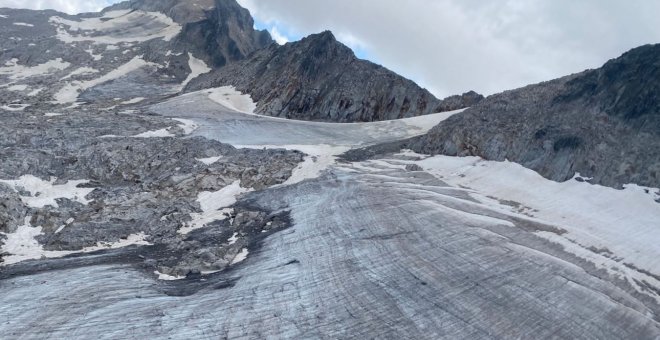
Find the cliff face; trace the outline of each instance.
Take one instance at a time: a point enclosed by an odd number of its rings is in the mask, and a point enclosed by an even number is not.
[[[234,0],[133,0],[110,7],[110,9],[137,9],[147,11],[157,11],[165,14],[183,26],[183,30],[176,40],[175,45],[203,54],[214,67],[221,67],[232,62],[244,59],[248,55],[273,43],[271,36],[268,32],[254,29],[254,22],[248,10],[242,7]]]
[[[267,31],[254,30],[254,22],[248,10],[244,9],[235,0],[216,0],[213,9],[207,12],[207,19],[185,25],[179,40],[184,43],[188,43],[208,55],[213,66],[220,67],[232,62],[244,59],[252,53],[273,43],[271,36]]]
[[[175,49],[191,51],[214,67],[215,71],[198,79],[190,84],[189,89],[199,89],[220,86],[231,85],[243,92],[251,94],[253,99],[258,102],[258,113],[295,119],[346,122],[388,120],[462,108],[476,104],[483,97],[473,92],[440,100],[414,83],[378,65],[357,58],[349,48],[338,42],[330,32],[324,32],[281,47],[274,43],[268,32],[255,30],[252,16],[234,0],[134,0],[113,6],[109,9],[131,9],[162,12],[184,27],[173,43]]]
[[[215,71],[200,78],[189,87],[190,90],[217,86],[232,85],[242,92],[249,93],[258,104],[257,113],[295,119],[346,122],[386,120],[420,115],[434,112],[441,102],[431,94],[414,83],[380,66],[367,61],[358,59],[350,49],[337,41],[331,32],[323,32],[283,46],[272,45],[255,53],[248,59]]]
[[[491,96],[472,108],[440,124],[413,145],[418,152],[453,155],[472,155],[499,161],[510,160],[530,168],[551,179],[561,181],[572,178],[577,171],[584,177],[593,177],[592,182],[615,187],[629,183],[658,187],[660,182],[660,44],[637,48],[605,64],[602,68]]]

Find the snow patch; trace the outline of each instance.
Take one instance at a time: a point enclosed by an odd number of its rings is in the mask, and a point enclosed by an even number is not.
[[[230,265],[234,265],[244,261],[247,257],[249,253],[249,252],[247,248],[243,248],[233,259],[230,263]]]
[[[5,109],[3,110],[15,112],[16,111],[22,111],[31,105],[27,104],[11,103],[13,104],[5,105],[1,106],[0,109]]]
[[[237,242],[239,238],[238,237],[238,233],[235,233],[227,240],[228,244],[228,245],[232,245],[236,243]]]
[[[587,250],[600,259],[600,265],[615,265],[620,272],[626,272],[623,263],[630,263],[637,267],[655,274],[660,274],[660,227],[660,205],[656,201],[660,195],[660,189],[628,185],[622,190],[571,180],[561,183],[545,179],[537,173],[516,163],[487,161],[474,157],[457,157],[416,155],[425,159],[413,162],[451,186],[469,188],[475,191],[472,196],[482,202],[502,211],[521,213],[567,231],[562,235],[539,232],[537,234],[565,246],[566,250],[586,259],[582,250],[597,249],[602,251]],[[518,202],[520,206],[501,205],[499,200]],[[621,258],[621,262],[609,263],[607,258]],[[582,249],[578,252],[575,245]]]
[[[216,156],[218,157],[213,157],[198,159],[197,160],[207,165],[211,165],[215,163],[220,160],[223,156]]]
[[[85,75],[97,73],[100,71],[90,67],[82,67],[73,71],[64,77],[59,80],[66,80],[78,75]]]
[[[57,58],[48,62],[31,67],[18,64],[19,59],[13,58],[5,63],[4,67],[0,67],[0,75],[9,75],[9,78],[14,81],[21,80],[36,76],[41,76],[53,73],[68,68],[71,64],[62,60],[61,58]]]
[[[160,138],[171,137],[175,137],[176,135],[170,132],[168,127],[163,129],[145,132],[131,137],[135,138]],[[106,137],[117,137],[115,136],[103,136]]]
[[[184,130],[184,134],[188,135],[195,131],[199,126],[192,120],[179,118],[174,118],[172,119],[181,123],[179,126]]]
[[[158,280],[168,281],[172,281],[181,280],[186,278],[186,276],[174,276],[162,273],[158,271],[154,271],[154,275],[155,273],[158,277]]]
[[[73,103],[77,101],[79,94],[85,90],[104,83],[121,77],[143,67],[152,66],[157,66],[156,64],[143,60],[141,56],[137,56],[130,61],[116,69],[115,69],[99,78],[88,81],[74,81],[67,84],[54,95],[55,101],[60,104]]]
[[[122,10],[106,12],[102,17],[92,18],[85,18],[80,21],[69,20],[56,16],[50,17],[49,22],[56,27],[58,39],[66,43],[90,41],[96,44],[119,44],[125,42],[142,42],[159,38],[168,42],[181,32],[182,26],[176,23],[169,17],[161,13],[140,11]],[[137,27],[135,23],[141,23]]]
[[[126,238],[114,243],[104,242],[100,242],[95,246],[84,248],[78,251],[54,251],[44,250],[42,245],[35,239],[42,234],[42,226],[32,227],[30,223],[31,217],[26,217],[23,225],[19,226],[14,233],[0,233],[8,237],[0,249],[0,253],[9,254],[3,256],[3,261],[0,266],[10,265],[29,260],[35,260],[45,258],[58,258],[73,254],[94,252],[99,250],[116,249],[122,248],[134,245],[152,245],[144,239],[148,236],[143,233],[130,235]]]
[[[212,192],[205,191],[198,194],[197,200],[200,205],[202,213],[191,213],[192,221],[185,226],[179,229],[179,233],[184,235],[189,233],[194,230],[201,228],[205,225],[212,222],[226,219],[234,210],[226,208],[235,204],[239,195],[253,191],[251,188],[241,188],[239,179],[231,184],[223,188],[218,191]]]
[[[74,218],[69,218],[65,223],[65,224],[60,226],[55,232],[55,234],[57,234],[61,232],[64,228],[74,222]]]
[[[213,71],[203,60],[195,58],[191,53],[188,53],[189,59],[189,66],[192,72],[188,76],[180,86],[181,91],[191,81],[201,75]]]
[[[10,91],[16,92],[20,92],[24,91],[28,89],[28,86],[26,85],[14,85],[7,88]]]
[[[44,90],[43,88],[39,88],[37,89],[36,89],[28,93],[28,96],[36,96]]]
[[[431,129],[436,126],[441,122],[457,114],[460,114],[467,109],[458,109],[460,110],[450,111],[425,115],[415,117],[405,118],[397,120],[381,122],[384,123],[398,121],[404,123],[414,130],[418,130],[423,133],[427,132]]]
[[[143,101],[147,98],[141,97],[137,97],[132,99],[124,101],[120,104],[125,105],[135,104]]]
[[[296,150],[307,154],[302,162],[294,169],[290,178],[285,182],[280,186],[296,184],[308,179],[317,178],[322,172],[335,163],[337,156],[349,150],[350,146],[342,146],[324,145],[319,145],[234,145],[238,148],[259,149],[279,149]]]
[[[42,208],[49,205],[57,208],[58,206],[56,199],[61,198],[67,199],[78,202],[82,204],[87,205],[90,201],[84,198],[96,189],[92,188],[79,188],[78,185],[89,183],[89,180],[79,180],[69,181],[65,184],[57,185],[54,184],[57,178],[53,178],[49,181],[45,181],[31,175],[25,175],[16,180],[0,180],[0,182],[8,185],[17,192],[21,194],[21,199],[27,206],[35,208]],[[28,192],[30,196],[21,193]]]
[[[93,49],[91,48],[89,49],[84,51],[86,52],[92,57],[94,61],[99,61],[105,57],[101,54],[95,54]]]
[[[237,91],[232,85],[205,90],[208,95],[208,98],[229,109],[239,112],[249,114],[253,114],[256,109],[256,103],[252,101],[251,96]]]
[[[169,130],[173,129],[171,127],[158,130],[144,132],[131,137],[135,138],[155,138],[176,137],[176,135]],[[198,125],[191,120],[175,118],[174,120],[180,122],[179,127],[184,130],[184,134],[188,135],[198,128]],[[109,138],[120,137],[115,135],[108,135],[104,136],[99,137],[101,138]]]

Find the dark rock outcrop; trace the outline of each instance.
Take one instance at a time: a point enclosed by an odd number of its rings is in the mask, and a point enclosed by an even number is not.
[[[630,183],[656,187],[660,187],[660,44],[638,47],[607,63],[601,68],[491,96],[472,108],[443,122],[414,144],[415,151],[436,154],[481,156],[486,159],[502,161],[506,159],[522,164],[548,178],[559,181],[570,179],[577,172],[586,177],[593,177],[592,182],[615,187]]]
[[[272,45],[253,54],[250,58],[202,76],[187,89],[192,90],[229,85],[235,86],[240,91],[251,94],[252,98],[258,103],[257,112],[263,114],[296,119],[341,122],[372,121],[385,120],[415,116],[436,112],[436,108],[445,106],[456,109],[460,100],[452,100],[446,104],[436,98],[425,89],[385,68],[368,61],[358,59],[350,49],[336,40],[331,32],[326,31],[283,46]]]
[[[439,105],[435,108],[434,112],[443,112],[456,110],[474,106],[483,100],[484,96],[473,91],[469,91],[461,95],[456,95],[448,97],[442,100]]]
[[[266,47],[273,43],[271,36],[266,30],[254,30],[254,21],[248,10],[242,7],[234,0],[132,0],[111,7],[105,10],[124,9],[131,9],[162,12],[183,26],[183,30],[175,42],[180,48],[200,52],[216,67],[220,67],[232,62],[241,60],[255,51]]]

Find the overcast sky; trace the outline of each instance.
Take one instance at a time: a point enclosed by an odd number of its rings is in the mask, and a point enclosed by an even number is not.
[[[252,12],[259,27],[267,28],[279,42],[296,40],[303,36],[327,29],[332,30],[338,38],[356,51],[359,56],[370,59],[414,80],[440,97],[467,91],[472,89],[485,94],[490,94],[596,67],[632,48],[643,44],[660,42],[660,0],[540,0],[536,1],[524,0],[322,0],[237,0]],[[116,1],[94,0],[0,0],[0,6],[43,8],[53,8],[69,12],[92,11]]]

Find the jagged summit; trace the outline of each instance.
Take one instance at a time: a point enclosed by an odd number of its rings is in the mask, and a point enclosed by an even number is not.
[[[254,51],[266,47],[274,42],[267,30],[254,30],[254,21],[248,10],[242,7],[234,0],[131,0],[110,7],[104,10],[130,9],[148,11],[154,11],[164,13],[178,23],[183,25],[183,30],[177,39],[177,43],[199,52],[206,56],[206,59],[216,67],[221,67],[231,62],[243,59]]]
[[[205,75],[192,82],[187,90],[195,90],[212,87],[231,85],[243,92],[249,93],[258,104],[257,111],[263,114],[296,119],[347,122],[385,120],[422,115],[434,112],[445,103],[445,107],[451,110],[465,107],[454,107],[459,101],[443,102],[411,81],[379,65],[357,58],[351,49],[339,42],[330,31],[325,31],[282,46],[272,45],[256,52],[247,59]]]
[[[130,0],[108,7],[101,12],[71,16],[50,11],[19,11],[24,22],[34,22],[35,28],[19,29],[9,23],[4,26],[8,32],[17,31],[0,38],[5,47],[2,61],[17,67],[28,62],[32,68],[59,60],[59,69],[40,83],[53,85],[38,93],[47,100],[36,100],[42,106],[49,102],[67,105],[77,102],[86,102],[105,107],[137,97],[157,99],[178,93],[185,88],[189,90],[230,85],[252,96],[258,103],[258,113],[297,119],[345,122],[386,120],[414,116],[466,107],[480,100],[480,96],[454,96],[442,102],[413,82],[379,65],[357,58],[351,49],[338,41],[328,30],[282,46],[276,45],[267,31],[254,29],[254,21],[249,12],[234,0]],[[7,101],[34,102],[36,98],[9,96]]]

